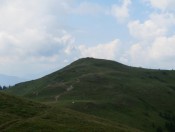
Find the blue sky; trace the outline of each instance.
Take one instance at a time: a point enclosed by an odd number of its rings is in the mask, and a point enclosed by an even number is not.
[[[92,0],[13,0],[1,0],[0,5],[0,73],[15,76],[32,79],[37,78],[59,69],[82,57],[93,57],[114,60],[128,65],[148,68],[173,69],[175,66],[175,9],[175,0]]]

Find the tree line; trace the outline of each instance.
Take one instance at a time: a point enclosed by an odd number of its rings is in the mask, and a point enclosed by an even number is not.
[[[1,86],[0,84],[0,90],[4,90],[10,88],[12,86]]]

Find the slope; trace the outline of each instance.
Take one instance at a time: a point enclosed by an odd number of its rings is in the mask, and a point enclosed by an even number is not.
[[[0,92],[0,128],[1,132],[16,132],[21,131],[26,132],[30,131],[34,132],[43,131],[50,131],[54,132],[61,131],[59,132],[76,131],[84,132],[89,131],[113,131],[111,132],[118,131],[124,131],[122,132],[128,131],[133,132],[138,130],[119,124],[94,116],[87,115],[82,113],[67,109],[60,108],[42,104],[20,98],[14,97],[16,96],[11,96]]]
[[[107,72],[111,71],[112,72],[115,70],[120,71],[128,69],[128,67],[118,63],[111,61],[102,60],[98,60],[91,58],[84,58],[74,62],[68,66],[62,69],[44,77],[36,80],[27,82],[25,83],[21,83],[16,85],[11,89],[7,90],[7,92],[22,96],[29,97],[31,97],[33,100],[33,97],[37,96],[37,98],[40,98],[42,95],[45,96],[53,97],[54,94],[60,93],[64,92],[67,88],[71,86],[71,83],[79,82],[79,78],[80,78],[86,75],[98,73],[103,72],[105,73],[105,71]],[[57,87],[55,90],[54,87]]]
[[[56,72],[44,77],[37,80],[19,84],[8,90],[9,93],[25,97],[36,100],[53,104],[55,106],[60,106],[65,107],[81,112],[88,114],[94,115],[115,122],[119,122],[139,129],[144,131],[148,131],[165,130],[170,131],[174,130],[175,122],[175,75],[175,71],[157,70],[130,67],[117,62],[105,60],[89,58],[85,58],[79,60],[60,70]]]

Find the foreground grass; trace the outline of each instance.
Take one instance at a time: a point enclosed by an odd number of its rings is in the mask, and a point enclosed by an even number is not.
[[[0,126],[0,130],[3,132],[20,132],[18,131],[27,132],[40,132],[38,131],[47,132],[78,132],[76,131],[83,132],[90,132],[88,131],[96,132],[100,132],[98,131],[105,132],[109,131],[112,132],[119,131],[123,132],[128,131],[138,131],[137,129],[131,128],[127,126],[106,120],[105,119],[94,116],[93,116],[65,108],[56,107],[55,105],[46,105],[23,99],[12,96],[7,95],[3,93],[0,93]]]

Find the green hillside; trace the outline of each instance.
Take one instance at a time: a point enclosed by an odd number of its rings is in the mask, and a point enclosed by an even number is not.
[[[76,131],[83,132],[87,132],[92,131],[97,132],[99,131],[104,132],[109,131],[114,132],[116,131],[123,132],[127,131],[134,132],[139,130],[135,129],[107,120],[98,117],[85,114],[68,109],[64,108],[60,108],[31,101],[20,98],[19,98],[5,94],[0,92],[0,131],[3,132],[36,132],[40,131],[45,132],[78,132]]]
[[[68,66],[58,71],[37,80],[27,82],[19,84],[11,88],[6,91],[10,94],[16,95],[42,102],[46,103],[54,107],[66,108],[66,109],[86,114],[87,115],[95,116],[101,119],[102,118],[111,122],[123,124],[132,128],[136,128],[142,131],[175,131],[175,71],[159,70],[155,70],[131,67],[112,61],[97,59],[89,58],[85,58],[76,61]]]

